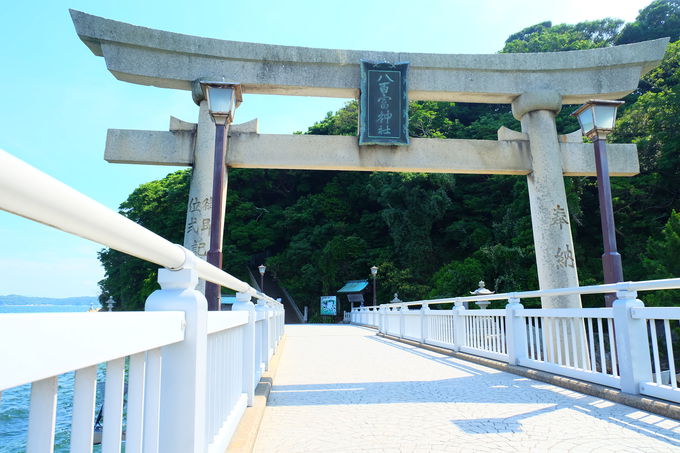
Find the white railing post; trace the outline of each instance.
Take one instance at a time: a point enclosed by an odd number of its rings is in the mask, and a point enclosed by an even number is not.
[[[206,448],[205,432],[207,365],[207,303],[203,294],[194,289],[199,280],[196,272],[192,267],[179,270],[159,269],[158,279],[161,289],[154,292],[146,299],[145,311],[184,311],[186,324],[184,341],[163,347],[161,351],[162,359],[160,388],[159,452],[204,452]]]
[[[400,325],[399,330],[399,338],[404,338],[405,334],[405,321],[406,311],[408,311],[408,307],[404,304],[402,304],[399,308],[399,321]]]
[[[285,331],[285,311],[284,307],[282,303],[280,303],[278,307],[279,307],[279,333],[278,337],[277,344],[283,336]]]
[[[420,311],[421,331],[421,343],[425,344],[427,340],[428,335],[429,317],[431,311],[428,304],[423,304]]]
[[[236,295],[236,301],[232,306],[232,311],[248,311],[248,324],[244,326],[243,349],[243,362],[242,366],[243,372],[243,390],[247,397],[247,403],[249,407],[253,405],[255,384],[255,367],[260,365],[256,363],[256,354],[255,350],[256,346],[255,317],[256,319],[255,305],[250,301],[251,297],[248,293],[237,292]]]
[[[262,299],[258,299],[256,307],[255,306],[256,311],[262,312],[263,320],[262,319],[261,338],[259,339],[260,345],[260,360],[264,366],[264,370],[268,370],[269,364],[269,327],[269,310],[266,304],[266,301]]]
[[[456,351],[460,351],[461,346],[465,345],[466,330],[465,317],[461,315],[466,309],[462,302],[455,301],[452,310],[454,316],[453,320],[454,330],[453,334],[454,342],[453,349]]]
[[[268,347],[268,364],[276,349],[276,320],[277,322],[276,313],[276,308],[268,304],[268,316],[269,321],[268,338],[269,342]]]
[[[618,357],[618,361],[621,389],[624,393],[640,394],[640,384],[652,381],[652,374],[648,335],[645,319],[635,319],[631,317],[631,309],[644,307],[644,303],[637,298],[637,291],[618,291],[616,294],[617,298],[613,304],[613,312],[615,331],[616,353]]]
[[[378,309],[378,330],[381,334],[385,332],[384,321],[384,315],[385,309],[386,308],[381,305]]]
[[[517,316],[517,312],[524,309],[523,305],[520,303],[520,299],[515,297],[510,297],[506,306],[506,341],[508,356],[508,363],[512,365],[518,365],[522,359],[527,358],[527,341],[526,322],[524,317]]]

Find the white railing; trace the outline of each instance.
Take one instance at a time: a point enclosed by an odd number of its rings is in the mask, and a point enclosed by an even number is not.
[[[76,370],[72,404],[71,451],[90,451],[93,443],[94,429],[95,394],[97,379],[97,368],[100,363],[106,363],[106,380],[104,414],[103,446],[110,452],[112,445],[120,444],[126,357],[129,357],[127,412],[128,427],[127,432],[128,446],[137,442],[142,432],[134,428],[140,426],[145,415],[145,424],[150,427],[157,422],[158,412],[153,410],[154,372],[162,347],[182,341],[184,337],[184,312],[160,312],[156,313],[58,313],[8,314],[0,315],[0,335],[5,345],[0,351],[0,359],[4,365],[0,378],[0,391],[31,382],[31,398],[26,451],[52,451],[57,399],[57,375]],[[148,410],[143,411],[145,394],[148,401]],[[147,369],[146,383],[143,375]]]
[[[91,451],[94,440],[94,421],[98,365],[106,363],[106,372],[103,411],[102,453],[120,452],[124,442],[126,452],[223,452],[227,446],[246,406],[252,404],[255,388],[283,334],[284,312],[280,303],[227,273],[197,258],[189,251],[164,239],[0,150],[0,208],[160,265],[158,280],[161,287],[146,300],[145,312],[114,313],[0,314],[0,340],[6,347],[0,348],[0,392],[25,384],[32,384],[26,446],[28,452],[53,452],[58,376],[75,370],[75,379],[72,404],[71,452]],[[205,297],[195,289],[199,277],[237,291],[237,302],[230,312],[208,312]],[[257,307],[249,300],[257,298]]]
[[[641,384],[641,393],[660,398],[676,401],[680,393],[677,376],[678,371],[676,355],[674,349],[678,350],[680,331],[680,308],[659,308],[652,307],[648,308],[634,308],[631,312],[632,318],[641,320],[647,323],[652,350],[652,365],[653,379]],[[674,334],[672,329],[676,329]]]
[[[587,308],[583,309],[531,309],[518,312],[517,316],[524,318],[527,334],[527,355],[517,363],[524,366],[586,380],[613,387],[620,387],[614,331],[614,316],[612,308]]]
[[[617,388],[627,393],[648,395],[680,403],[680,389],[678,383],[678,351],[680,347],[680,307],[648,308],[637,298],[637,291],[680,289],[680,278],[604,285],[408,302],[353,309],[350,315],[351,322],[376,327],[381,333],[506,362]],[[613,308],[523,309],[521,298],[600,293],[617,293]],[[502,299],[508,302],[505,309],[485,310],[467,310],[463,303]],[[440,304],[454,305],[451,309],[433,310],[431,306]]]

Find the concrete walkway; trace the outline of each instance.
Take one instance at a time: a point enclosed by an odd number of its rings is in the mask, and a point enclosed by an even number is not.
[[[285,452],[495,452],[517,451],[526,452],[562,451],[575,452],[680,452],[680,422],[536,381],[378,337],[373,330],[351,326],[331,325],[286,325],[286,343],[254,450],[262,453]]]

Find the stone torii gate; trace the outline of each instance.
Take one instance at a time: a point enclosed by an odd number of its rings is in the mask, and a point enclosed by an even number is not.
[[[231,127],[225,168],[248,168],[425,172],[527,175],[540,289],[579,286],[563,176],[596,176],[592,145],[581,143],[580,134],[557,137],[554,118],[564,104],[580,104],[592,98],[619,99],[636,89],[640,77],[660,63],[669,39],[591,50],[533,54],[450,55],[318,49],[237,42],[189,36],[131,25],[71,10],[77,34],[96,56],[104,56],[108,70],[121,81],[189,91],[196,80],[227,80],[241,84],[243,93],[358,98],[361,60],[410,62],[409,100],[512,104],[513,116],[521,122],[522,132],[499,130],[499,141],[415,139],[407,147],[359,146],[356,136],[259,135],[256,121]],[[121,130],[108,130],[105,158],[109,162],[193,166],[184,245],[204,258],[208,246],[213,163],[214,127],[201,94],[193,92],[200,109],[197,125],[172,119],[169,132]],[[640,172],[635,144],[608,145],[611,176],[631,176]],[[544,297],[542,307],[579,307],[578,296]]]

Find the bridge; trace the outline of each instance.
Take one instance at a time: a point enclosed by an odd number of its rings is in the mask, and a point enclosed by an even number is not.
[[[92,451],[95,431],[96,389],[99,365],[105,365],[101,452],[159,452],[286,451],[424,451],[559,450],[673,451],[680,447],[680,394],[676,374],[680,307],[647,309],[637,295],[645,291],[680,289],[680,279],[673,279],[406,302],[354,309],[346,318],[354,325],[284,325],[281,303],[195,256],[189,250],[171,243],[3,151],[0,151],[0,208],[160,265],[158,280],[161,288],[148,298],[145,312],[124,313],[0,314],[0,342],[11,347],[0,348],[0,392],[29,383],[31,392],[25,451],[54,452],[58,376],[75,371],[69,439],[71,452]],[[613,308],[524,309],[522,300],[537,297],[616,293]],[[194,289],[199,278],[233,289],[238,294],[232,312],[207,312],[205,296]],[[506,301],[505,309],[470,310],[463,304],[485,300]],[[261,405],[269,393],[268,406]]]
[[[197,124],[172,119],[170,131],[109,130],[104,158],[112,162],[193,166],[184,246],[173,244],[12,156],[0,150],[0,208],[158,265],[159,289],[148,297],[144,312],[0,315],[0,392],[30,384],[30,408],[22,451],[51,452],[67,443],[71,452],[89,452],[99,442],[103,453],[144,453],[376,451],[584,451],[589,450],[672,451],[680,448],[680,390],[677,384],[680,308],[645,308],[644,291],[680,289],[680,278],[579,287],[576,268],[555,263],[555,247],[574,250],[563,180],[564,175],[596,175],[594,156],[579,135],[558,136],[554,118],[564,104],[583,102],[591,98],[617,99],[635,90],[641,76],[660,64],[668,39],[600,49],[540,54],[444,55],[313,49],[215,40],[156,30],[71,11],[77,35],[117,79],[131,83],[190,91],[199,108]],[[269,295],[202,259],[212,236],[196,223],[223,226],[224,209],[219,209],[220,180],[230,167],[322,170],[391,171],[526,175],[540,291],[404,302],[356,309],[344,316],[351,325],[285,325],[286,312],[272,291]],[[256,121],[238,125],[214,124],[204,84],[229,77],[231,94],[246,93],[357,98],[360,89],[360,61],[411,61],[408,99],[509,104],[523,131],[500,130],[498,141],[414,138],[406,153],[378,145],[362,146],[352,137],[258,134]],[[640,172],[635,144],[610,145],[611,176],[631,176]],[[201,287],[206,281],[237,292],[231,312],[209,311]],[[55,436],[57,401],[65,399],[71,413],[66,437]],[[614,294],[611,308],[580,308],[581,294]],[[498,300],[503,309],[467,309],[465,303]],[[73,388],[59,393],[59,377],[73,374]],[[543,309],[523,308],[524,301],[540,297]],[[98,399],[102,399],[103,428],[98,432]],[[549,212],[563,216],[567,229],[555,224]]]

